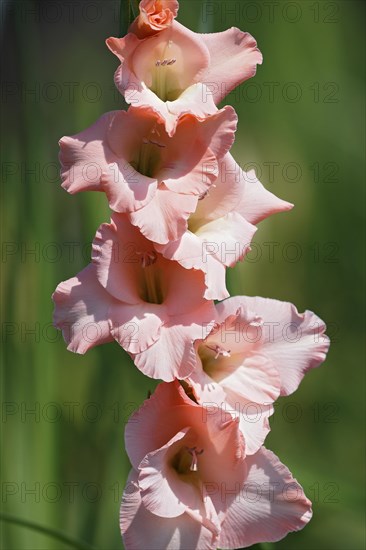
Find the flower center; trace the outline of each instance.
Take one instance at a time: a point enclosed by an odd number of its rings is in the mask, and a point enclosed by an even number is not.
[[[187,87],[185,83],[186,76],[184,70],[185,64],[182,49],[177,43],[170,39],[170,32],[165,38],[157,37],[150,40],[140,45],[134,57],[134,72],[142,82],[163,101],[175,101]]]
[[[227,359],[231,357],[231,350],[227,349],[216,343],[207,342],[200,345],[198,351],[199,356],[201,360],[203,370],[213,379],[217,381],[219,380],[221,371],[227,364]]]
[[[173,467],[178,474],[183,475],[191,474],[193,472],[198,472],[198,457],[204,453],[204,449],[198,450],[197,446],[191,447],[185,446],[174,456],[172,464]]]
[[[163,304],[165,297],[163,283],[163,274],[157,262],[157,255],[155,251],[148,252],[144,251],[135,253],[140,257],[141,267],[142,267],[139,287],[140,289],[140,296],[145,302],[153,304]]]
[[[161,142],[161,135],[156,125],[147,136],[143,138],[140,146],[137,150],[137,154],[130,161],[130,163],[136,171],[145,176],[153,178],[158,172],[161,160],[161,151],[166,147],[164,143]]]

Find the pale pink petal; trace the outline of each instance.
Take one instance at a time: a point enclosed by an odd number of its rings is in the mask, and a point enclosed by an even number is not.
[[[219,174],[214,186],[211,186],[208,193],[199,203],[193,218],[198,221],[197,223],[216,219],[224,216],[231,211],[237,211],[237,207],[242,201],[245,194],[246,183],[245,174],[229,152],[227,153],[219,163]]]
[[[140,473],[138,481],[141,492],[142,500],[146,508],[155,515],[168,518],[180,516],[187,508],[196,509],[199,505],[200,493],[197,487],[191,483],[184,482],[172,466],[171,462],[175,454],[183,447],[188,445],[190,428],[185,428],[172,437],[164,446],[147,454],[141,462],[139,466]]]
[[[68,345],[68,350],[83,354],[89,349],[97,345],[112,341],[108,323],[109,315],[109,308],[116,302],[99,283],[97,279],[94,266],[89,265],[75,277],[59,284],[52,297],[55,304],[53,321],[56,327],[62,330],[64,338]]]
[[[226,107],[213,115],[201,119],[189,114],[181,115],[174,136],[165,142],[166,147],[162,151],[163,160],[161,171],[159,171],[159,180],[164,182],[169,189],[182,193],[193,193],[201,195],[206,192],[210,185],[216,180],[218,172],[218,159],[225,155],[233,143],[237,120],[237,115],[231,107]]]
[[[243,397],[249,393],[247,391],[244,395],[237,392],[232,391],[228,388],[223,388],[226,394],[225,409],[235,415],[239,418],[239,428],[244,437],[246,454],[247,456],[256,453],[263,444],[270,430],[269,417],[273,414],[274,410],[273,405],[269,404],[259,404]]]
[[[141,462],[147,454],[162,447],[180,431],[189,426],[202,424],[202,409],[186,395],[179,382],[175,380],[175,382],[159,384],[154,392],[130,418],[127,424],[125,432],[125,440],[126,450],[133,467],[137,470]]]
[[[203,244],[203,261],[209,255],[213,255],[224,265],[232,267],[243,258],[249,249],[250,242],[257,229],[257,228],[248,222],[237,212],[230,212],[223,217],[207,222],[196,229],[192,228],[196,235],[199,236]]]
[[[207,192],[209,188],[215,181],[217,177],[218,167],[218,163],[216,158],[210,150],[206,148],[197,163],[192,167],[187,161],[188,157],[192,158],[192,151],[190,154],[188,146],[180,145],[185,153],[178,162],[174,162],[168,155],[171,155],[171,151],[167,151],[167,163],[162,168],[159,177],[163,182],[165,187],[172,191],[181,195],[188,194],[192,194],[196,195],[198,199]],[[192,146],[197,145],[193,141],[193,135],[190,140]],[[196,201],[195,206],[198,206]]]
[[[221,361],[217,373],[212,370],[212,375],[216,375],[224,389],[230,389],[232,392],[246,396],[248,400],[251,400],[256,403],[272,403],[280,396],[281,380],[277,369],[271,360],[267,357],[262,355],[256,354],[239,361],[239,367],[235,361],[235,357],[226,358],[226,361]]]
[[[129,305],[122,303],[115,303],[109,308],[110,326],[110,331],[115,340],[128,352],[132,354],[141,353],[154,344],[160,338],[161,332],[161,328],[167,318],[164,306],[152,304]]]
[[[219,546],[224,549],[243,548],[262,542],[274,542],[281,539],[290,532],[302,529],[312,517],[311,504],[304,494],[303,490],[287,469],[272,452],[263,448],[254,455],[247,458],[248,474],[243,489],[230,507],[223,523]]]
[[[194,347],[194,340],[201,338],[207,324],[212,321],[212,305],[209,303],[199,309],[193,310],[191,314],[174,318],[170,318],[168,322],[161,327],[160,337],[157,342],[142,353],[134,355],[133,358],[136,366],[146,375],[153,378],[159,378],[168,382],[173,380],[174,378],[183,379],[189,376],[192,372],[195,366],[196,362]]]
[[[190,231],[186,231],[179,240],[171,242],[165,245],[155,245],[155,247],[165,258],[179,262],[185,269],[193,269],[202,271],[205,275],[205,283],[206,289],[203,296],[208,300],[228,298],[229,294],[226,288],[225,280],[226,268],[213,253],[216,248],[215,244],[213,247],[207,246],[201,238]]]
[[[186,317],[186,322],[199,323],[207,321],[211,322],[216,314],[212,303],[206,302],[203,298],[206,288],[203,272],[193,269],[187,270],[178,263],[173,261],[164,261],[164,271],[166,275],[167,293],[164,303],[170,316],[178,318],[178,315],[188,315],[192,317]],[[200,311],[201,305],[203,309]],[[193,315],[197,315],[196,319]]]
[[[199,548],[201,550],[212,550],[212,533],[200,523],[192,519],[186,512],[175,518],[164,518],[154,515],[146,509],[141,500],[141,496],[138,484],[138,472],[132,470],[128,479],[122,500],[120,514],[120,524],[123,540],[126,550],[158,550],[165,549],[170,550]]]
[[[242,82],[255,75],[257,65],[262,63],[262,55],[257,48],[257,44],[254,38],[248,33],[243,32],[233,27],[225,31],[217,33],[200,35],[202,41],[208,48],[210,55],[210,64],[203,80],[208,85],[209,85],[216,103],[218,103],[232,90]]]
[[[177,121],[177,117],[189,113],[203,119],[209,115],[215,114],[217,110],[214,100],[206,85],[201,83],[195,83],[190,86],[174,101],[168,101],[164,104],[165,110],[160,106],[159,112],[162,113],[166,121],[167,130],[170,136],[174,133]]]
[[[185,230],[187,226],[187,220],[190,215],[196,208],[198,197],[193,195],[181,195],[169,190],[165,185],[161,185],[157,190],[154,198],[147,206],[140,210],[131,214],[130,218],[133,225],[137,226],[145,237],[154,242],[164,244],[171,240],[177,240]]]
[[[300,314],[292,303],[258,297],[239,297],[230,298],[215,307],[221,319],[229,315],[234,311],[243,306],[256,313],[264,321],[261,331],[262,339],[256,344],[260,353],[268,356],[276,367],[281,377],[281,395],[287,395],[293,393],[297,388],[305,374],[310,369],[319,366],[325,359],[329,346],[329,339],[324,333],[326,329],[324,322],[311,311]]]
[[[115,156],[108,145],[107,136],[110,125],[117,111],[113,111],[105,114],[101,117],[91,126],[85,130],[71,137],[65,136],[59,141],[60,149],[59,159],[61,164],[61,171],[62,187],[72,194],[82,191],[87,190],[101,191],[101,181],[102,174],[108,170],[108,163],[115,161]]]
[[[225,407],[226,401],[226,394],[224,388],[213,380],[210,376],[206,374],[202,368],[200,361],[198,360],[194,370],[186,381],[192,386],[196,400],[200,404],[206,407],[216,409],[219,407]]]
[[[245,180],[245,189],[241,199],[236,208],[237,211],[243,215],[245,219],[254,224],[256,224],[271,215],[277,213],[291,210],[294,205],[281,199],[280,199],[265,188],[257,178],[253,169],[247,173],[243,172]]]
[[[273,405],[260,403],[251,400],[250,395],[250,389],[237,387],[233,389],[225,386],[225,380],[219,383],[215,382],[211,377],[202,370],[201,362],[199,362],[189,378],[189,381],[192,386],[198,402],[206,407],[210,410],[220,407],[226,411],[239,419],[239,424],[240,430],[244,436],[246,454],[250,455],[256,452],[263,444],[267,435],[270,430],[268,419],[273,413]]]
[[[139,283],[138,272],[141,262],[141,254],[153,249],[152,247],[129,222],[128,218],[122,214],[114,214],[112,220],[112,224],[102,224],[98,230],[93,242],[92,255],[92,259],[95,266],[98,279],[100,284],[115,298],[123,302],[130,304],[138,304],[143,302],[139,294]]]
[[[209,484],[214,482],[217,490],[210,495],[214,502],[217,513],[226,509],[233,498],[234,489],[238,492],[246,477],[247,469],[245,459],[245,443],[242,435],[239,429],[239,422],[238,418],[234,418],[223,409],[219,409],[213,413],[208,412],[206,421],[207,425],[207,433],[206,440],[203,444],[204,451],[200,457],[199,466],[200,475],[205,484]],[[226,492],[219,491],[225,485]]]
[[[136,122],[132,115],[123,111],[114,111],[104,115],[94,124],[86,130],[72,137],[63,137],[60,141],[60,154],[62,187],[72,194],[84,190],[102,191],[106,193],[111,208],[120,212],[129,212],[140,208],[152,199],[157,186],[156,179],[147,177],[137,172],[126,160],[126,155],[129,151],[128,136],[131,132],[132,120]],[[151,125],[154,118],[145,117]]]

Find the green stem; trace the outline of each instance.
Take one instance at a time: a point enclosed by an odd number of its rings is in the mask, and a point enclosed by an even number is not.
[[[10,523],[33,530],[46,535],[50,537],[58,540],[64,543],[77,550],[96,550],[95,548],[86,543],[82,541],[77,540],[65,535],[61,532],[38,524],[28,520],[21,519],[15,516],[8,514],[0,513],[0,521],[4,521]]]

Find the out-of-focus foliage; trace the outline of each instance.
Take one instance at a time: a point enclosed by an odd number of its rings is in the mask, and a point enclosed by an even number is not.
[[[88,263],[90,243],[100,222],[108,221],[109,213],[104,195],[87,193],[71,197],[60,187],[57,172],[58,138],[82,130],[104,112],[124,105],[112,82],[117,59],[105,48],[104,39],[119,32],[119,2],[56,2],[15,1],[2,3],[3,56],[6,62],[2,89],[3,327],[4,359],[3,364],[2,455],[3,511],[61,531],[103,550],[121,549],[118,521],[119,501],[129,467],[123,444],[124,425],[130,414],[156,385],[139,372],[117,344],[105,345],[79,357],[68,352],[60,335],[51,327],[52,307],[50,296],[58,282],[72,276]],[[363,547],[362,487],[363,385],[363,235],[362,173],[364,118],[362,87],[365,69],[362,31],[364,8],[362,1],[267,2],[181,0],[180,21],[196,31],[213,32],[236,26],[255,35],[265,60],[256,77],[228,96],[225,102],[236,107],[240,120],[233,154],[243,167],[256,167],[263,185],[296,205],[292,212],[275,216],[260,225],[250,257],[227,274],[232,294],[260,295],[291,301],[301,310],[312,309],[327,322],[333,342],[326,365],[307,375],[297,393],[278,404],[267,445],[287,464],[314,503],[314,518],[305,530],[269,547],[274,549],[359,550]],[[9,550],[60,550],[69,546],[25,528],[2,523],[2,548]]]

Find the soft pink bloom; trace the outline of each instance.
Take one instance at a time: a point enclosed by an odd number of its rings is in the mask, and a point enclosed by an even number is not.
[[[214,113],[216,105],[233,89],[239,84],[254,75],[256,71],[256,65],[262,63],[262,57],[252,36],[234,27],[224,32],[209,34],[197,34],[175,21],[170,27],[152,36],[142,39],[131,33],[122,38],[109,38],[106,45],[119,59],[121,63],[115,74],[115,84],[128,103],[137,106],[149,105],[164,117],[168,132],[173,134],[178,114],[190,112],[200,116]]]
[[[160,116],[148,108],[137,109],[132,107],[127,111],[116,111],[105,114],[94,124],[86,130],[72,137],[63,137],[60,141],[60,153],[62,185],[68,192],[75,193],[85,190],[104,191],[113,211],[130,214],[130,220],[152,241],[163,243],[178,239],[187,228],[187,217],[196,210],[199,198],[206,193],[217,177],[220,162],[233,143],[237,120],[234,109],[228,106],[203,120],[189,114],[179,117],[175,134],[169,138]]]
[[[167,258],[177,261],[188,269],[194,268],[205,272],[207,290],[205,295],[206,299],[215,299],[219,300],[229,297],[225,281],[226,267],[232,267],[243,258],[250,248],[250,244],[256,229],[255,224],[272,214],[291,209],[293,205],[280,199],[265,189],[256,176],[254,170],[245,173],[228,152],[219,164],[219,171],[218,178],[199,202],[197,209],[188,217],[188,227],[182,237],[176,241],[156,246],[157,250]],[[217,168],[213,164],[212,171]]]
[[[132,226],[124,215],[114,213],[111,224],[101,224],[93,243],[93,262],[75,277],[58,285],[53,297],[55,304],[54,321],[56,326],[62,330],[69,350],[78,353],[85,353],[89,348],[114,339],[132,356],[137,367],[148,376],[169,381],[190,376],[196,362],[193,341],[202,337],[204,324],[211,322],[215,314],[213,304],[203,298],[205,287],[203,273],[193,270],[187,271],[177,263],[165,259],[154,250],[150,241],[146,240],[137,229]]]
[[[320,365],[325,359],[329,346],[329,339],[324,333],[326,328],[324,322],[309,310],[300,315],[295,306],[287,302],[255,297],[236,296],[228,299],[216,306],[217,313],[215,326],[204,340],[197,342],[197,366],[190,379],[198,401],[207,405],[225,406],[240,418],[240,426],[245,438],[247,454],[254,454],[263,443],[269,429],[268,418],[273,412],[273,404],[280,395],[289,395],[296,390],[307,371]]]
[[[133,22],[129,28],[129,32],[136,34],[140,39],[163,30],[171,25],[178,12],[179,5],[177,0],[141,0],[139,7],[140,12],[138,17]]]
[[[133,467],[122,500],[120,520],[122,534],[126,550],[159,550],[163,548],[172,550],[230,548],[246,547],[258,542],[279,540],[289,532],[302,529],[311,517],[311,503],[305,496],[301,487],[275,455],[263,448],[251,457],[245,457],[245,442],[238,427],[238,421],[222,410],[210,410],[199,405],[187,396],[182,387],[176,382],[160,384],[155,392],[129,420],[125,433],[126,449]]]

